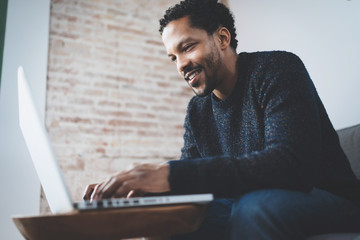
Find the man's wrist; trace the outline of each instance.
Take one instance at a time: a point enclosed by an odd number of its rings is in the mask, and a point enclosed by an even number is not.
[[[162,177],[163,175],[163,179],[165,179],[164,183],[165,185],[165,189],[166,187],[167,191],[169,191],[172,189],[170,188],[169,175],[170,173],[169,166],[168,162],[165,163],[160,165],[159,168],[159,172],[160,170]]]

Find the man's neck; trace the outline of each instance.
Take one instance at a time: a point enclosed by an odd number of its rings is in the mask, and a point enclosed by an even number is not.
[[[230,53],[228,57],[224,58],[222,75],[221,76],[222,80],[221,83],[213,92],[215,95],[219,100],[223,100],[230,95],[235,86],[235,85],[237,81],[237,62],[238,56],[239,55],[234,52]]]

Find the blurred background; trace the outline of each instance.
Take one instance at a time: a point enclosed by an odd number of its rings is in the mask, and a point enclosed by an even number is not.
[[[0,239],[23,239],[11,221],[11,216],[46,214],[49,210],[18,126],[16,72],[18,65],[23,65],[45,123],[73,200],[79,201],[86,184],[104,180],[107,176],[125,168],[133,162],[162,161],[179,158],[182,145],[183,124],[187,103],[193,95],[192,91],[177,73],[174,65],[169,61],[158,32],[158,21],[168,7],[178,2],[174,0],[32,0],[6,0],[1,3],[0,42],[1,55],[0,110],[0,180],[2,187],[0,214]],[[229,0],[223,2],[228,5],[235,16],[239,44],[237,51],[284,50],[294,52],[302,59],[314,82],[336,129],[353,125],[360,122],[360,113],[358,92],[360,88],[360,48],[358,44],[360,40],[360,0],[307,0],[297,1],[275,0]]]

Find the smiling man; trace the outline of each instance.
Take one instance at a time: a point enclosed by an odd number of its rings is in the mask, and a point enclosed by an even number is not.
[[[216,199],[210,204],[208,213],[199,229],[192,233],[172,237],[177,239],[302,239],[315,234],[334,232],[359,231],[360,221],[360,186],[341,147],[336,133],[312,82],[301,60],[294,54],[279,51],[236,54],[237,43],[233,17],[225,6],[214,0],[185,0],[167,10],[160,22],[160,33],[169,58],[173,61],[179,73],[196,94],[189,103],[184,125],[185,131],[181,159],[161,164],[138,164],[126,171],[116,174],[103,183],[90,185],[85,192],[84,199],[95,199],[144,195],[148,193],[160,193],[171,192],[175,194],[213,193]]]
[[[229,95],[236,82],[236,61],[238,56],[232,48],[228,46],[231,39],[231,35],[229,31],[226,27],[220,27],[217,31],[210,35],[202,29],[195,28],[191,27],[191,23],[189,17],[183,17],[169,23],[163,31],[162,38],[168,53],[169,58],[176,63],[177,69],[180,74],[186,80],[197,96],[203,97],[209,95],[212,91],[220,100]]]

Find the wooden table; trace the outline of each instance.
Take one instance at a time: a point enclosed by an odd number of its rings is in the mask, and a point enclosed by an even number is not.
[[[97,211],[85,211],[81,212],[75,211],[70,213],[62,214],[38,216],[20,217],[13,217],[13,220],[18,229],[27,240],[55,240],[60,239],[93,240],[118,240],[124,238],[168,236],[180,233],[190,232],[196,230],[202,221],[207,209],[207,205],[183,204],[185,205],[164,206],[120,209]]]

